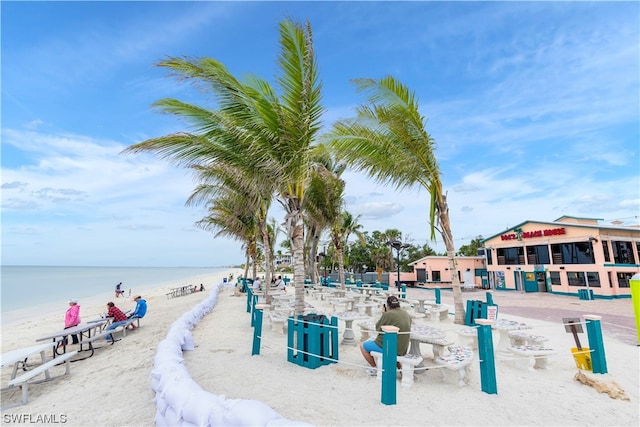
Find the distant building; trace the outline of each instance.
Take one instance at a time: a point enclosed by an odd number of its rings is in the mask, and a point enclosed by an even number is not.
[[[400,273],[400,279],[401,283],[430,288],[440,287],[443,288],[451,288],[453,277],[450,270],[448,257],[444,256],[427,256],[407,264],[413,268],[413,272],[409,273]],[[470,257],[464,256],[459,256],[455,258],[459,282],[467,288],[481,288],[487,286],[486,276],[485,257],[481,256]],[[390,285],[395,286],[397,279],[397,275],[389,273]]]
[[[597,298],[630,298],[629,280],[635,274],[640,273],[640,228],[615,225],[602,225],[598,219],[563,216],[552,222],[526,221],[483,240],[486,255],[486,265],[489,287],[498,290],[513,290],[525,292],[548,292],[557,294],[576,295],[580,289],[591,289]]]

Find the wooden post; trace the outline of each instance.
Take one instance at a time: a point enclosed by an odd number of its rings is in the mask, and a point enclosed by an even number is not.
[[[250,313],[251,311],[252,292],[251,288],[247,288],[247,292],[246,309],[247,313]]]
[[[487,319],[477,319],[476,322],[479,325],[477,333],[478,345],[478,350],[480,361],[481,389],[488,394],[497,394],[496,375],[494,353],[491,326],[493,322]]]
[[[435,290],[435,303],[437,304],[441,304],[441,291],[439,287],[437,287],[433,290]]]
[[[381,403],[388,405],[396,405],[396,374],[397,352],[397,340],[399,329],[398,327],[390,325],[384,325],[381,328],[384,333],[383,338],[382,371],[382,380]]]
[[[592,372],[595,373],[604,374],[608,372],[607,369],[606,359],[601,328],[601,316],[593,315],[584,315],[590,350],[591,350]]]

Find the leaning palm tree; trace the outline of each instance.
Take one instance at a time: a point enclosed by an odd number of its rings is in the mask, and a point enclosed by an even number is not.
[[[463,324],[465,315],[455,257],[454,240],[450,225],[447,197],[443,191],[438,164],[435,154],[435,143],[425,129],[425,119],[419,114],[418,102],[414,94],[404,85],[392,77],[386,77],[379,80],[367,79],[354,80],[359,92],[367,92],[368,103],[357,108],[355,118],[336,122],[329,136],[331,145],[350,166],[357,170],[363,171],[380,183],[389,183],[400,189],[412,187],[417,184],[426,189],[430,198],[429,220],[431,239],[435,241],[435,230],[439,232],[446,247],[450,270],[452,274],[455,315],[455,323]]]
[[[266,266],[265,277],[265,282],[270,283],[272,271],[273,247],[271,232],[266,219],[271,202],[271,194],[274,190],[272,181],[264,179],[260,176],[255,176],[252,170],[248,170],[244,166],[240,167],[222,163],[213,163],[206,166],[194,166],[199,184],[187,201],[187,205],[210,204],[220,197],[241,200],[243,205],[238,205],[238,209],[248,213],[255,217],[260,234]],[[265,299],[270,302],[269,290],[266,286],[265,291]]]

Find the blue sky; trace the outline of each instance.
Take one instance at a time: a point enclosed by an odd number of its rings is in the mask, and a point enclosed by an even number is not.
[[[448,194],[452,229],[458,247],[479,235],[489,236],[527,220],[552,221],[563,215],[623,221],[625,225],[639,224],[640,8],[638,2],[402,2],[1,2],[2,124],[2,265],[219,266],[244,262],[242,245],[192,227],[205,213],[203,208],[183,206],[195,185],[189,173],[150,156],[119,154],[124,148],[145,139],[186,129],[184,123],[151,109],[151,103],[166,96],[211,106],[209,96],[171,78],[154,63],[168,56],[212,57],[224,62],[237,76],[255,74],[275,82],[279,21],[288,17],[311,22],[323,86],[324,125],[349,115],[361,100],[349,82],[350,78],[394,75],[416,92],[431,135],[435,138],[444,187]],[[428,242],[428,197],[423,190],[396,191],[374,184],[362,175],[347,172],[347,209],[360,217],[366,231],[400,228],[406,239],[417,245]],[[428,244],[440,251],[444,248],[439,240]],[[271,216],[283,218],[276,203]]]

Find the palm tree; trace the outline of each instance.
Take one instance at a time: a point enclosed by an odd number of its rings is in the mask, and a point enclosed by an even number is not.
[[[347,246],[349,237],[352,233],[356,234],[361,238],[362,236],[360,232],[362,225],[358,223],[359,216],[355,217],[350,213],[346,211],[343,211],[331,227],[331,237],[333,245],[336,251],[338,266],[340,286],[344,291],[345,287],[344,256],[344,250]]]
[[[305,221],[307,225],[307,241],[305,246],[308,247],[308,273],[313,283],[317,282],[317,265],[316,258],[321,235],[330,228],[331,224],[335,223],[340,216],[344,195],[345,183],[340,177],[347,166],[343,163],[336,162],[324,146],[320,145],[314,151],[312,162],[312,173],[305,194]]]
[[[279,24],[280,35],[279,76],[276,81],[281,92],[279,97],[269,83],[256,77],[250,77],[244,84],[237,80],[223,64],[213,59],[168,58],[158,64],[175,72],[181,78],[203,84],[216,98],[219,109],[212,110],[171,99],[160,100],[154,104],[164,111],[188,119],[196,131],[192,133],[178,133],[145,141],[127,148],[125,152],[151,151],[180,165],[192,166],[197,165],[203,166],[219,163],[239,168],[249,176],[261,177],[274,183],[277,200],[285,210],[285,227],[292,249],[294,275],[296,316],[304,312],[304,232],[303,211],[306,187],[310,172],[311,151],[321,124],[320,84],[317,75],[317,69],[310,24],[302,25],[286,20]]]
[[[360,79],[354,80],[359,92],[367,92],[367,104],[357,107],[355,119],[342,120],[334,124],[333,130],[329,136],[332,146],[350,166],[357,170],[363,171],[380,183],[389,183],[400,189],[411,187],[417,184],[426,189],[430,198],[429,221],[432,240],[435,240],[435,230],[439,232],[446,247],[450,270],[452,274],[455,315],[455,323],[460,324],[464,323],[465,314],[455,260],[455,249],[453,236],[450,225],[447,197],[443,191],[438,164],[435,154],[435,143],[426,131],[424,118],[420,115],[416,96],[404,85],[392,77],[386,77],[379,80],[369,79]]]

